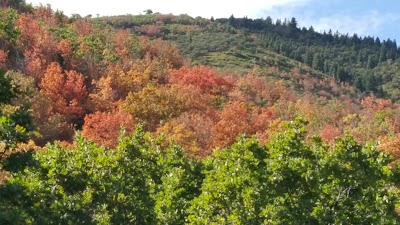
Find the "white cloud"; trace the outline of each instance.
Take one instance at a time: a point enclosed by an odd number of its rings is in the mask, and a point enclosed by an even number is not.
[[[400,20],[400,16],[392,14],[381,14],[376,11],[369,11],[358,15],[359,16],[352,16],[340,14],[329,16],[317,18],[306,18],[302,19],[302,24],[309,26],[313,26],[316,31],[327,31],[330,29],[334,32],[338,30],[340,33],[345,34],[353,35],[355,33],[362,36],[370,35],[373,33],[378,33],[383,25],[393,23]]]
[[[282,4],[277,4],[271,5],[267,7],[260,8],[257,12],[255,16],[257,18],[270,16],[273,20],[286,18],[288,19],[294,17],[298,18],[294,15],[298,14],[298,9],[305,6],[309,4],[312,0],[306,0],[290,1],[286,1],[282,0]]]

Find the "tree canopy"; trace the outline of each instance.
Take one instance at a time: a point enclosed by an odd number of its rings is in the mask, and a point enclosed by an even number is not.
[[[331,148],[318,137],[305,138],[306,133],[303,119],[298,119],[288,124],[285,130],[276,134],[266,145],[262,145],[253,138],[240,137],[232,146],[218,150],[201,161],[185,155],[180,147],[173,144],[163,146],[161,139],[153,139],[139,128],[131,137],[121,138],[117,146],[110,150],[78,137],[74,148],[61,146],[57,143],[47,146],[43,151],[35,153],[28,165],[13,171],[10,182],[0,187],[1,202],[0,221],[5,224],[50,224],[55,222],[59,224],[188,224],[334,224],[338,223],[355,224],[397,224],[399,220],[394,208],[399,202],[397,186],[399,167],[387,165],[393,160],[386,154],[378,151],[373,145],[359,145],[350,137],[339,138]]]

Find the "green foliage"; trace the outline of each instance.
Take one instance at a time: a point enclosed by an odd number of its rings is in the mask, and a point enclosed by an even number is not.
[[[153,24],[155,21],[155,14],[146,14],[144,15],[139,15],[131,18],[131,22],[134,23],[132,24],[137,26],[140,25]]]
[[[118,146],[114,149],[105,149],[85,140],[78,135],[74,149],[62,147],[58,144],[48,145],[45,150],[34,154],[23,170],[12,170],[12,176],[8,183],[0,187],[0,223],[5,224],[203,224],[399,224],[399,218],[395,212],[395,205],[398,201],[398,189],[394,186],[399,179],[397,166],[393,171],[388,165],[391,161],[388,156],[377,151],[373,145],[360,146],[350,137],[339,138],[330,150],[317,136],[306,140],[305,121],[300,118],[288,124],[284,132],[276,134],[266,146],[262,146],[254,139],[239,138],[230,148],[218,149],[210,156],[200,161],[185,156],[180,148],[174,145],[164,146],[161,138],[153,139],[139,127],[136,133],[126,138],[121,138]]]
[[[394,188],[393,175],[388,165],[390,159],[387,155],[380,153],[372,146],[359,146],[352,138],[348,137],[338,140],[333,149],[328,149],[318,137],[312,138],[308,141],[304,140],[305,132],[303,120],[296,120],[289,125],[289,129],[282,133],[277,134],[268,144],[268,149],[256,147],[263,157],[256,157],[243,145],[239,148],[241,141],[222,152],[216,151],[213,156],[205,161],[205,177],[202,188],[202,194],[193,201],[189,218],[190,224],[336,224],[340,223],[349,224],[397,224],[399,219],[395,212],[395,204],[398,200],[398,190]]]
[[[201,189],[201,195],[193,200],[192,205],[189,210],[190,214],[188,218],[190,224],[262,224],[262,220],[260,220],[259,216],[262,207],[267,199],[261,196],[265,194],[263,186],[265,181],[266,165],[263,161],[267,155],[266,149],[258,144],[254,139],[248,140],[241,138],[230,149],[216,150],[212,156],[204,161],[205,177]]]
[[[4,116],[0,116],[0,142],[2,145],[0,151],[1,152],[0,157],[1,158],[5,152],[12,148],[15,148],[18,142],[24,142],[28,140],[26,133],[26,129],[18,124],[17,124],[12,120],[11,119]]]
[[[19,16],[17,11],[13,9],[0,9],[0,41],[2,37],[3,38],[9,42],[14,43],[17,39],[20,33],[18,28],[15,26],[14,22]]]
[[[13,85],[11,77],[7,77],[5,71],[0,70],[0,104],[6,104],[11,103],[11,100],[18,95],[18,88],[14,85]]]
[[[296,121],[291,125],[291,129],[273,139],[269,146],[270,156],[267,164],[271,172],[269,192],[274,200],[267,204],[263,213],[268,223],[275,224],[289,224],[295,221],[302,221],[301,224],[335,224],[339,223],[350,224],[395,224],[398,219],[394,210],[398,190],[393,189],[393,177],[388,165],[390,158],[386,155],[377,151],[373,146],[359,146],[352,138],[348,137],[337,140],[336,145],[331,149],[327,149],[318,137],[312,138],[309,143],[304,142],[304,128],[301,121]]]
[[[200,169],[199,164],[194,161],[187,159],[177,147],[166,150],[167,154],[163,155],[157,140],[153,140],[139,129],[133,136],[120,140],[119,144],[115,149],[107,150],[79,137],[76,141],[76,149],[63,148],[58,144],[48,145],[44,151],[34,154],[34,164],[22,171],[15,172],[14,177],[0,191],[2,201],[0,205],[4,210],[0,220],[4,224],[51,224],[55,222],[59,224],[155,224],[158,218],[160,224],[165,224],[164,221],[170,224],[181,224],[185,215],[178,210],[184,210],[188,202],[197,191]]]
[[[314,208],[315,217],[321,222],[338,223],[367,224],[395,224],[399,219],[394,212],[394,203],[399,200],[397,190],[393,188],[393,174],[388,165],[391,160],[388,155],[378,152],[373,145],[360,146],[351,137],[345,137],[337,141],[333,151],[329,151],[320,165],[325,169],[321,170],[318,187],[320,191],[317,207]]]
[[[34,130],[32,119],[27,109],[28,106],[21,103],[17,101],[17,105],[14,105],[14,101],[16,97],[25,98],[22,95],[25,90],[20,90],[17,82],[13,80],[11,76],[7,76],[4,71],[0,71],[0,140],[0,159],[2,159],[5,153],[10,150],[16,147],[18,142],[27,142],[29,139],[28,132]]]
[[[185,224],[188,213],[187,209],[190,207],[191,200],[200,194],[200,189],[203,176],[201,172],[202,164],[197,160],[188,158],[184,155],[182,150],[176,146],[173,145],[166,149],[165,154],[161,154],[157,162],[161,169],[161,183],[154,186],[153,198],[155,202],[154,210],[157,215],[157,224]]]
[[[314,206],[315,199],[318,197],[319,191],[316,186],[318,182],[318,176],[321,172],[318,166],[318,154],[320,150],[320,146],[308,146],[304,141],[305,129],[304,124],[304,120],[299,119],[288,124],[288,130],[279,134],[269,142],[268,148],[270,156],[266,161],[269,173],[268,178],[268,183],[265,185],[270,196],[268,201],[264,208],[262,214],[265,218],[265,222],[272,224],[282,224],[293,223],[293,221],[301,221],[305,224],[312,224],[316,222],[314,218],[310,214]]]
[[[54,35],[62,39],[68,39],[71,43],[72,46],[74,50],[78,47],[77,35],[75,30],[71,27],[70,26],[68,27],[50,28],[49,29]]]
[[[153,203],[149,195],[150,184],[149,179],[151,178],[144,167],[148,166],[146,157],[141,152],[140,145],[128,144],[123,140],[117,149],[108,151],[78,137],[76,150],[64,149],[57,144],[47,146],[46,150],[39,154],[35,154],[36,166],[27,169],[18,173],[2,191],[3,199],[10,204],[17,204],[21,201],[25,203],[18,207],[19,217],[15,218],[1,218],[9,223],[46,224],[51,224],[57,220],[57,224],[150,224],[156,218],[151,210]],[[7,196],[10,189],[18,189],[22,191],[11,196]],[[135,139],[130,142],[141,142]]]
[[[102,34],[91,34],[84,37],[84,42],[89,48],[90,52],[90,56],[96,58],[96,59],[100,59],[106,47],[106,41],[105,43],[106,36]]]

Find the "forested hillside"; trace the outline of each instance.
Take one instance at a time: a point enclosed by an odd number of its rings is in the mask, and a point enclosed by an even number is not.
[[[236,65],[241,73],[247,67],[269,65],[273,65],[274,59],[283,56],[306,65],[315,70],[331,77],[340,82],[347,82],[354,85],[361,91],[398,100],[397,87],[397,77],[396,70],[400,53],[395,40],[381,40],[377,37],[361,37],[356,34],[342,34],[338,31],[331,30],[321,33],[314,31],[313,27],[305,28],[299,27],[295,18],[284,20],[278,19],[274,21],[269,17],[262,19],[236,18],[232,16],[226,19],[215,19],[192,18],[186,15],[175,16],[150,13],[146,15],[134,16],[123,16],[103,18],[99,20],[118,28],[132,28],[139,34],[149,35],[153,37],[160,37],[176,42],[184,55],[191,57],[195,62],[229,69]]]
[[[148,11],[143,15],[131,16],[97,17],[74,15],[69,17],[49,6],[32,7],[19,0],[0,1],[0,224],[293,224],[398,224],[400,219],[394,208],[399,207],[400,157],[400,110],[397,78],[400,52],[395,41],[369,37],[350,36],[331,31],[321,34],[310,28],[298,28],[296,19],[284,20],[235,18],[219,19],[192,18],[186,15],[165,15]]]

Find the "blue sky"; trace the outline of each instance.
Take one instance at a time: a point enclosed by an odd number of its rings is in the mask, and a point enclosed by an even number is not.
[[[296,5],[292,5],[276,6],[271,9],[267,9],[262,12],[258,12],[256,16],[270,15],[275,18],[282,16],[285,18],[292,16],[298,20],[300,26],[304,26],[308,27],[312,25],[316,31],[320,31],[332,29],[334,32],[337,30],[342,33],[348,33],[351,35],[355,33],[365,36],[368,35],[378,37],[382,39],[396,39],[400,44],[400,13],[397,12],[400,10],[400,1],[396,0],[331,0],[327,1],[319,0],[308,0]]]
[[[247,16],[251,18],[258,18],[271,16],[274,20],[295,17],[301,27],[303,26],[308,27],[312,25],[316,31],[331,30],[350,35],[356,33],[362,36],[368,35],[385,39],[396,39],[400,44],[400,12],[400,0],[394,0],[288,0],[254,0],[238,1],[198,0],[194,1],[188,0],[141,0],[139,1],[133,0],[26,0],[34,5],[43,4],[51,4],[54,9],[59,9],[68,15],[77,14],[84,16],[89,14],[94,15],[111,15],[138,14],[147,9],[151,9],[155,12],[182,14],[186,13],[193,17],[200,16],[207,18],[214,16],[215,18],[224,17],[228,17],[233,14],[236,17],[240,17]]]

